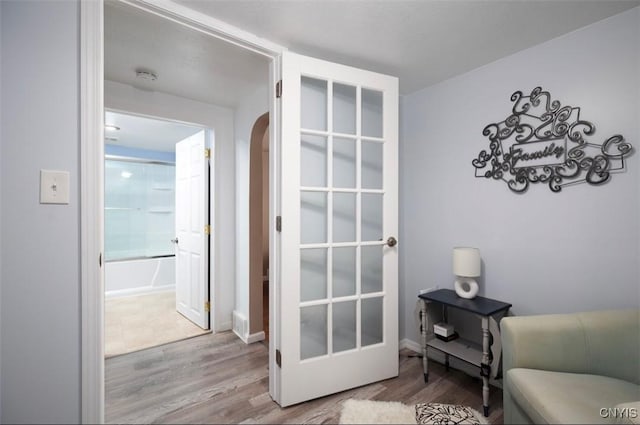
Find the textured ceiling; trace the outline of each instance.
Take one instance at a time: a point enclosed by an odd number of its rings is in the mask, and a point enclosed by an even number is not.
[[[598,0],[530,0],[488,1],[368,0],[364,1],[330,0],[301,1],[297,0],[177,0],[177,2],[286,47],[295,52],[400,77],[401,93],[406,94],[463,73],[513,53],[543,42],[623,11],[640,4],[636,1]]]
[[[268,83],[268,62],[264,57],[162,18],[116,2],[106,1],[105,6],[105,79],[135,86],[142,89],[159,91],[220,106],[234,107],[242,99],[255,91],[259,85]],[[158,77],[156,81],[137,80],[135,71],[140,68],[154,71]]]
[[[456,1],[402,0],[174,0],[179,3],[302,54],[400,77],[401,94],[407,94],[489,63],[500,58],[572,31],[640,4],[640,0],[511,0],[507,1],[463,0]],[[107,1],[105,5],[105,78],[147,90],[155,90],[217,105],[233,107],[268,79],[268,64],[265,58],[175,23],[117,2]],[[159,75],[155,82],[138,81],[135,77],[136,68],[151,69]]]

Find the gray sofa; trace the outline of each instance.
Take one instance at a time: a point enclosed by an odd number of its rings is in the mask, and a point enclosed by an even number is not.
[[[504,424],[519,423],[627,423],[640,424],[640,310],[615,310],[567,314],[509,317],[503,319],[501,323],[503,348],[504,404]]]

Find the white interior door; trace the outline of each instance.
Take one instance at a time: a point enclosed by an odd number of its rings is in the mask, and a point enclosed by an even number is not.
[[[279,339],[280,360],[278,402],[286,406],[398,375],[398,272],[395,239],[398,228],[398,82],[396,78],[285,52],[282,58],[282,80],[281,203],[282,225],[280,236],[281,264]]]
[[[209,329],[209,315],[207,306],[209,301],[208,257],[209,235],[207,219],[208,215],[208,160],[205,154],[206,144],[206,134],[204,130],[181,141],[176,144],[176,215],[176,302],[176,310],[197,325],[205,329]]]

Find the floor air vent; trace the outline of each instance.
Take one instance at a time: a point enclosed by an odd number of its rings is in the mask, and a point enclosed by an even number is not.
[[[247,334],[247,319],[241,314],[234,310],[233,315],[233,322],[232,324],[233,330],[240,338],[245,338]]]

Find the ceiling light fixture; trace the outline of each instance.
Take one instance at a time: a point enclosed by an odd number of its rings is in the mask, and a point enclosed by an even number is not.
[[[136,77],[139,79],[147,81],[153,81],[157,80],[157,74],[151,71],[142,69],[137,69],[136,72]]]
[[[119,131],[120,129],[120,127],[110,124],[106,124],[104,128],[108,131]]]

